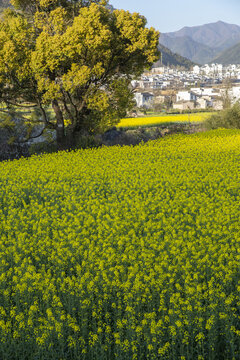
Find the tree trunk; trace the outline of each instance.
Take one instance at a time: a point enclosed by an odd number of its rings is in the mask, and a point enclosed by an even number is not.
[[[57,100],[55,98],[52,102],[52,107],[55,113],[57,122],[56,125],[56,132],[57,144],[58,150],[62,150],[66,148],[66,140],[64,128],[64,120],[63,115]]]

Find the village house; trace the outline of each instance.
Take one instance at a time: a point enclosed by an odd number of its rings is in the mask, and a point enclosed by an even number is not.
[[[234,87],[233,86],[231,90],[232,102],[234,103],[240,100],[240,87],[238,86]]]
[[[179,101],[173,104],[173,109],[180,110],[180,111],[187,110],[193,110],[195,107],[195,101],[186,101],[182,100],[180,101]]]
[[[154,102],[157,104],[161,104],[165,102],[169,97],[164,95],[157,95],[156,97],[155,95]]]
[[[186,110],[188,108],[205,109],[211,107],[214,109],[221,109],[226,98],[226,92],[232,104],[240,100],[240,88],[239,84],[240,76],[240,65],[207,64],[202,66],[195,65],[191,71],[168,68],[163,66],[142,74],[140,78],[132,81],[132,86],[135,92],[135,98],[138,106],[148,108],[165,103],[171,107],[174,102],[174,109]],[[174,92],[177,96],[164,97],[166,91]],[[225,88],[227,83],[231,83],[231,87]],[[223,80],[227,80],[225,85]]]
[[[152,93],[146,92],[136,92],[134,95],[136,101],[137,107],[145,107],[147,109],[151,108],[153,105],[154,95]]]
[[[210,87],[207,87],[203,88],[191,88],[191,91],[195,93],[198,96],[218,96],[219,94],[219,90],[217,90],[211,87],[209,88]]]
[[[197,99],[197,94],[196,94],[192,91],[179,91],[176,96],[176,100],[177,102],[184,101],[196,101]]]
[[[219,97],[217,98],[215,98],[212,102],[212,108],[215,110],[223,110],[223,100]]]
[[[220,96],[223,98],[229,98],[230,102],[233,104],[240,100],[240,86],[232,86],[234,87],[220,89]]]
[[[203,98],[198,98],[197,102],[196,103],[196,108],[199,109],[206,109],[210,107],[212,107],[212,101],[206,98],[202,97]]]

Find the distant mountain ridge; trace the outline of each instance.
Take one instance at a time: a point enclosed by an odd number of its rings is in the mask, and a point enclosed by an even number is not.
[[[175,53],[177,53],[186,58],[187,58],[196,63],[206,63],[210,61],[214,57],[219,53],[215,50],[206,45],[197,42],[193,40],[188,36],[180,36],[176,38],[170,36],[166,34],[160,34],[160,43],[170,49]]]
[[[166,47],[161,44],[160,43],[158,47],[161,53],[161,59],[153,65],[156,67],[163,65],[168,66],[176,66],[181,67],[186,69],[190,69],[196,64],[194,63],[188,59],[187,59],[176,53],[173,53],[170,49]]]
[[[238,42],[240,42],[240,26],[226,23],[222,21],[218,21],[218,22],[206,24],[205,25],[189,27],[185,27],[179,30],[179,31],[167,33],[170,37],[174,37],[187,36],[193,40],[197,42],[208,46],[212,48],[216,48],[222,50],[223,50],[234,45]]]
[[[5,9],[13,7],[12,6],[10,2],[10,0],[0,0],[0,18],[2,18],[2,14]]]
[[[214,58],[212,62],[216,63],[220,63],[224,65],[231,64],[240,64],[240,41],[239,43],[227,49]]]
[[[0,8],[6,8],[10,6],[11,4],[10,5],[10,0],[0,0]]]
[[[240,26],[232,24],[228,24],[222,21],[193,27],[185,27],[175,32],[163,33],[160,37],[160,43],[167,47],[172,51],[176,52],[192,61],[202,64],[212,62],[220,53],[229,48],[230,48],[240,42]]]

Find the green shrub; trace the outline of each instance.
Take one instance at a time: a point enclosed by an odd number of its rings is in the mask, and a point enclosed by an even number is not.
[[[230,108],[224,110],[218,113],[213,114],[207,121],[206,119],[205,125],[207,129],[228,128],[235,128],[239,129],[240,127],[240,103],[237,102]]]

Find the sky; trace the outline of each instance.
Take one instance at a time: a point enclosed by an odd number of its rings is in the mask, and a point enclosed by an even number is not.
[[[152,26],[161,32],[167,32],[176,31],[185,26],[195,26],[220,21],[218,20],[233,24],[240,25],[240,0],[110,0],[109,3],[112,4],[115,8],[127,10],[131,12],[138,12],[146,17],[148,21],[148,26]]]

